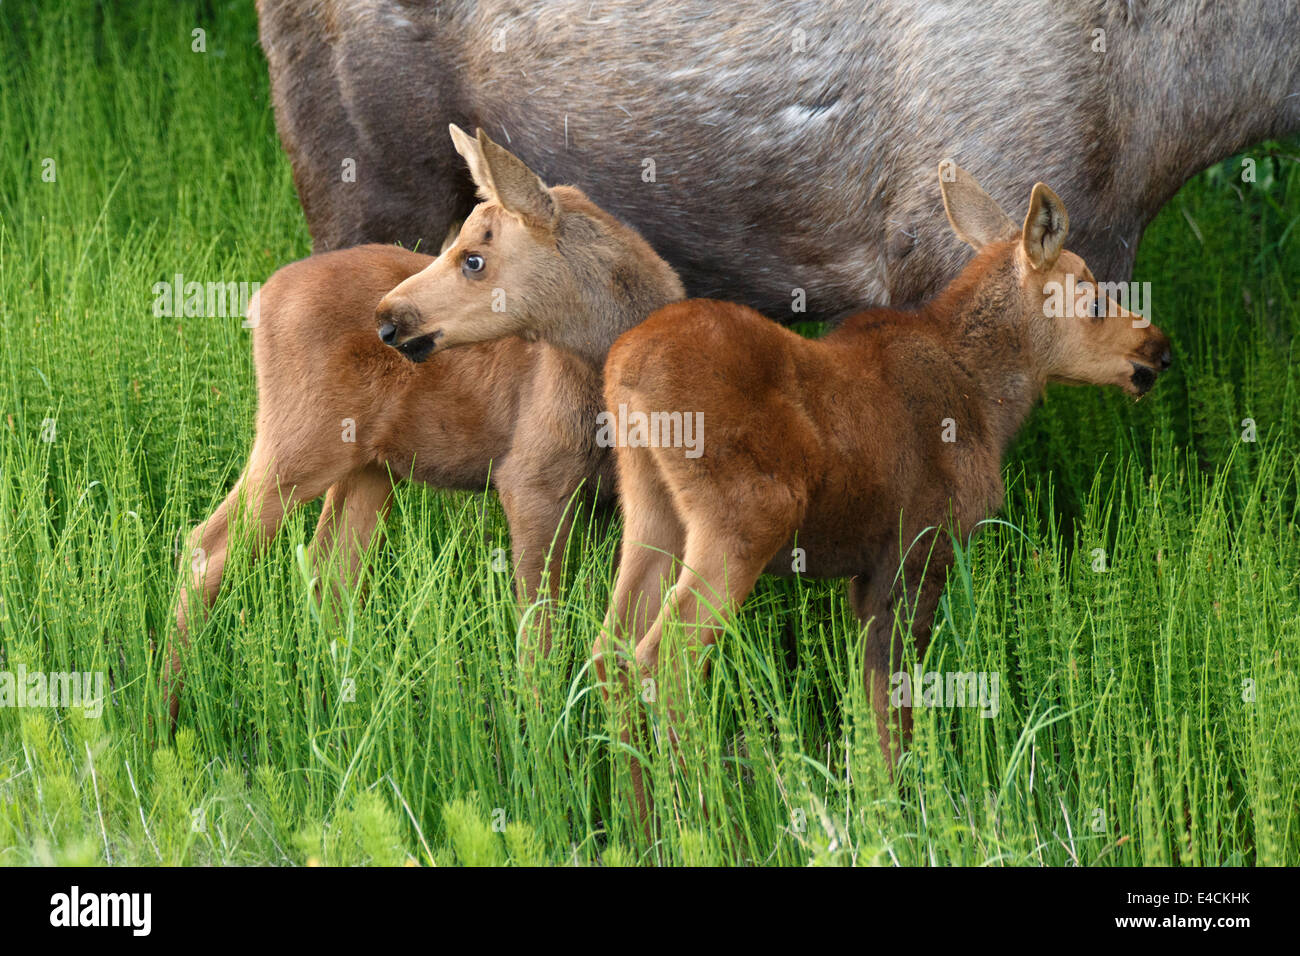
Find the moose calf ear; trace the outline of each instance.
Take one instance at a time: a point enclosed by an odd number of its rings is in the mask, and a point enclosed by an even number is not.
[[[556,201],[539,176],[514,155],[489,139],[483,130],[479,128],[477,142],[488,172],[495,198],[503,208],[530,226],[550,229],[555,226],[559,213]]]
[[[1063,248],[1069,225],[1068,215],[1062,201],[1056,193],[1040,181],[1033,187],[1029,210],[1023,227],[1022,238],[1023,247],[1030,262],[1037,271],[1048,270],[1054,266]]]
[[[478,141],[454,124],[449,124],[449,130],[455,149],[466,161],[472,178],[478,189],[479,198],[485,200],[496,200],[496,195],[492,183],[490,171]]]
[[[939,164],[939,177],[945,210],[954,233],[962,240],[978,250],[988,243],[1011,238],[1018,234],[1015,224],[995,201],[984,191],[970,174],[950,160],[945,160]]]

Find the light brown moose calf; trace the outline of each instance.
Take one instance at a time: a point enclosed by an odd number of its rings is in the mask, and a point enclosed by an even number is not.
[[[1049,381],[1117,386],[1141,397],[1171,361],[1167,339],[1158,329],[1102,296],[1083,260],[1063,248],[1068,220],[1061,200],[1042,183],[1035,185],[1023,228],[1018,228],[967,173],[948,163],[939,170],[943,199],[953,231],[979,253],[938,297],[914,311],[875,309],[856,314],[820,340],[805,339],[743,306],[694,299],[663,308],[615,342],[606,365],[605,406],[622,414],[673,412],[702,415],[703,441],[699,455],[631,438],[615,450],[625,529],[615,593],[593,656],[606,692],[656,675],[670,725],[679,720],[685,661],[715,640],[723,618],[737,610],[763,572],[791,575],[798,546],[810,577],[850,577],[851,603],[868,628],[863,677],[877,718],[881,746],[891,766],[910,733],[910,711],[901,713],[901,740],[894,740],[888,706],[888,675],[900,669],[903,635],[893,635],[897,613],[922,655],[952,554],[948,533],[968,533],[1003,504],[1002,455]],[[640,801],[640,772],[634,763],[634,786]],[[1072,287],[1079,295],[1072,303],[1061,298]]]
[[[601,370],[608,347],[620,333],[685,293],[676,275],[635,231],[599,209],[574,187],[547,188],[521,161],[480,133],[475,140],[453,126],[452,136],[485,200],[472,211],[455,240],[437,258],[376,244],[314,256],[278,270],[259,292],[253,347],[259,395],[256,435],[245,470],[221,506],[193,531],[181,565],[187,575],[176,618],[181,642],[188,641],[192,594],[209,606],[219,592],[235,513],[243,506],[260,544],[270,540],[296,505],[327,496],[313,544],[313,558],[322,565],[336,549],[343,577],[352,579],[387,507],[394,477],[422,481],[440,488],[482,490],[490,481],[499,493],[509,525],[519,596],[529,602],[543,585],[553,597],[580,487],[612,500],[614,483],[609,449],[597,445],[591,423],[601,406]],[[169,704],[175,721],[180,691],[180,648],[173,645],[169,668]],[[445,346],[467,342],[482,343],[443,353]],[[549,645],[549,627],[541,627],[542,644]]]

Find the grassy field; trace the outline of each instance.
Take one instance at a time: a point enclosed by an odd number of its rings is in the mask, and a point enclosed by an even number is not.
[[[275,133],[251,4],[2,4],[0,14],[0,672],[102,671],[110,699],[98,719],[75,709],[0,707],[0,863],[334,864],[1300,864],[1300,541],[1298,537],[1300,172],[1295,143],[1257,149],[1258,181],[1244,184],[1233,161],[1189,183],[1146,234],[1135,278],[1153,283],[1154,318],[1175,341],[1176,366],[1141,403],[1097,390],[1052,388],[1008,459],[1005,519],[975,540],[951,575],[926,669],[999,673],[998,716],[959,709],[920,710],[915,746],[891,784],[858,681],[858,631],[839,584],[764,581],[724,637],[691,712],[692,744],[679,768],[669,751],[648,753],[661,832],[648,842],[624,802],[625,762],[611,757],[610,727],[585,658],[604,610],[615,538],[594,532],[572,562],[555,655],[538,667],[539,700],[527,693],[515,663],[517,619],[507,575],[493,570],[493,549],[509,545],[495,499],[403,486],[374,562],[370,597],[334,619],[318,615],[301,555],[319,509],[302,510],[256,565],[238,548],[214,614],[196,633],[180,733],[169,735],[157,680],[176,599],[176,540],[223,498],[249,450],[255,398],[248,334],[237,318],[156,317],[153,285],[178,273],[198,282],[254,282],[309,251],[309,239]],[[205,29],[206,53],[192,52],[194,28]]]

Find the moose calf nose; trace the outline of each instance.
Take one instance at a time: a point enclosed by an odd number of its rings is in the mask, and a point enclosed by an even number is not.
[[[375,310],[378,336],[383,343],[390,346],[397,346],[403,336],[412,334],[419,327],[420,317],[418,311],[413,304],[402,298],[395,298],[390,295],[380,301]]]

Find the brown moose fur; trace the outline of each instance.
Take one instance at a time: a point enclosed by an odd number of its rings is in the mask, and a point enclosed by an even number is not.
[[[811,577],[850,577],[851,604],[868,629],[863,673],[890,766],[903,742],[891,739],[886,683],[901,661],[901,637],[893,638],[896,615],[905,623],[913,611],[911,634],[918,656],[925,653],[933,614],[952,558],[949,533],[968,534],[1002,504],[1001,456],[1049,381],[1118,386],[1140,396],[1170,361],[1166,336],[1109,300],[1108,317],[1089,315],[1097,288],[1081,258],[1061,248],[1069,224],[1061,200],[1041,182],[1034,187],[1024,228],[1019,230],[967,174],[956,168],[941,190],[953,230],[980,251],[940,296],[913,311],[877,309],[856,314],[823,339],[807,340],[741,305],[694,299],[664,307],[615,342],[606,364],[606,407],[703,412],[703,453],[694,459],[671,447],[617,447],[616,455],[625,529],[615,593],[594,657],[603,682],[613,654],[624,682],[632,670],[639,681],[655,675],[672,725],[685,674],[683,660],[714,641],[724,616],[734,613],[763,573],[792,574],[792,548],[803,548]],[[1071,273],[1081,285],[1080,318],[1047,318],[1044,285]],[[943,442],[944,419],[955,420],[956,442]],[[911,714],[903,711],[900,730],[906,740]]]
[[[193,530],[182,566],[186,579],[176,618],[181,642],[187,641],[194,593],[208,606],[219,592],[235,514],[243,502],[257,544],[270,540],[293,507],[326,495],[312,550],[321,566],[336,552],[343,579],[354,579],[389,501],[393,478],[409,478],[447,489],[482,490],[490,480],[500,496],[510,529],[520,599],[533,600],[543,584],[553,597],[573,517],[572,497],[584,484],[603,498],[613,498],[612,458],[595,441],[593,422],[601,404],[601,365],[610,341],[656,308],[683,296],[677,276],[633,230],[599,210],[574,187],[546,188],[523,164],[481,134],[476,141],[455,129],[456,147],[466,154],[486,201],[474,209],[455,240],[437,259],[394,247],[373,245],[312,256],[276,271],[259,293],[253,345],[259,396],[256,435],[246,468],[227,497],[212,515]],[[376,322],[390,322],[395,285],[467,327],[462,343],[478,323],[496,340],[447,352],[432,348],[457,336],[421,336],[390,348],[376,336]],[[508,336],[513,329],[541,339],[558,315],[588,330],[571,348]],[[176,717],[180,686],[180,648],[173,645],[169,671],[171,718]],[[468,279],[461,268],[471,250],[484,256],[486,279]],[[343,441],[345,418],[354,422],[355,442]],[[505,312],[493,312],[494,291],[504,292]],[[547,208],[545,222],[527,212]]]

